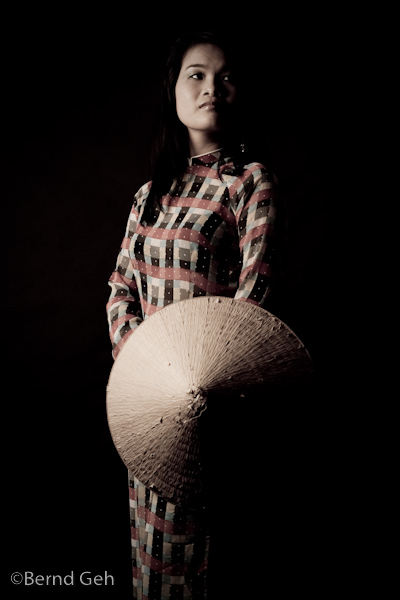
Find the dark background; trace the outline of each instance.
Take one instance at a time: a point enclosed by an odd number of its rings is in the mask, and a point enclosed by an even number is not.
[[[3,425],[7,479],[3,493],[11,503],[3,517],[12,534],[7,544],[11,573],[28,571],[44,575],[88,572],[113,575],[117,587],[79,590],[83,597],[105,594],[130,598],[130,539],[126,471],[111,441],[106,418],[105,392],[112,361],[105,309],[109,291],[107,280],[113,270],[134,194],[148,178],[148,159],[156,115],[161,71],[171,42],[185,28],[205,25],[189,19],[181,25],[168,14],[99,12],[86,16],[65,11],[59,13],[12,15],[6,21],[4,132],[3,237],[4,244],[3,349],[7,362],[3,377]],[[277,10],[269,9],[262,14],[236,14],[224,22],[252,57],[251,82],[256,116],[276,173],[285,192],[289,232],[285,295],[278,313],[306,344],[315,363],[320,401],[305,409],[318,463],[312,463],[314,490],[318,488],[319,510],[310,527],[322,553],[326,539],[331,539],[339,518],[321,520],[321,515],[338,511],[341,503],[337,483],[347,431],[342,401],[335,395],[345,377],[343,346],[351,353],[351,341],[342,342],[338,310],[346,301],[346,292],[340,283],[346,226],[343,209],[345,193],[343,151],[349,143],[344,106],[353,59],[346,42],[349,32],[341,15],[327,7],[322,12]],[[32,588],[13,586],[12,595],[34,593]],[[207,9],[214,26],[227,18]],[[61,591],[42,587],[43,594]]]

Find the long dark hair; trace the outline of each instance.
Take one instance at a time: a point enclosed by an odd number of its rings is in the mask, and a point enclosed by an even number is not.
[[[242,71],[241,66],[242,60],[237,48],[224,33],[215,31],[186,32],[172,46],[166,65],[161,91],[160,121],[157,135],[154,145],[152,165],[152,185],[141,220],[153,221],[161,207],[161,197],[169,192],[173,180],[181,175],[186,168],[189,155],[189,144],[187,128],[182,124],[177,116],[175,90],[183,59],[189,49],[199,44],[212,44],[220,48],[224,53],[228,64],[233,71],[238,90],[238,97],[235,108],[235,127],[226,133],[224,141],[224,156],[229,155],[239,169],[245,162],[246,156],[245,147],[245,111],[240,92]]]

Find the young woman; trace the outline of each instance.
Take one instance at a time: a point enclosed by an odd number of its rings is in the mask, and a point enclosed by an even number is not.
[[[171,303],[204,295],[222,295],[268,308],[276,263],[275,252],[276,192],[274,179],[263,164],[249,158],[244,126],[249,115],[243,114],[243,86],[234,53],[215,33],[186,34],[173,46],[167,65],[162,101],[162,122],[153,179],[137,191],[115,269],[109,281],[112,290],[107,307],[114,359],[144,319]],[[209,549],[213,546],[206,511],[194,511],[187,507],[178,507],[143,485],[129,472],[132,537],[134,597],[148,599],[211,598],[208,576]]]

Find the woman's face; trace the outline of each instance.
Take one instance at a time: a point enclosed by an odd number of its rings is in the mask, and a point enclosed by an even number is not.
[[[188,129],[191,147],[195,146],[194,142],[201,139],[218,140],[220,133],[226,129],[229,124],[233,106],[236,98],[236,87],[232,79],[231,73],[225,60],[224,52],[219,48],[211,44],[199,44],[189,49],[183,59],[175,90],[177,115],[179,119]]]

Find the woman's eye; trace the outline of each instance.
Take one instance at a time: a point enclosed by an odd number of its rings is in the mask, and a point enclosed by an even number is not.
[[[201,73],[195,73],[190,76],[190,78],[192,78],[198,80],[202,80],[203,78],[203,74]]]

